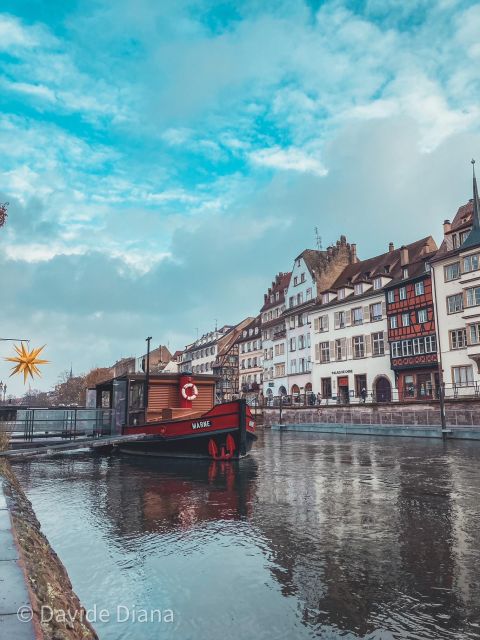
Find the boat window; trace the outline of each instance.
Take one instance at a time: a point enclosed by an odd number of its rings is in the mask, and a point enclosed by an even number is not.
[[[136,409],[144,407],[144,384],[145,383],[141,382],[131,384],[130,389],[130,397],[129,401],[130,409]]]

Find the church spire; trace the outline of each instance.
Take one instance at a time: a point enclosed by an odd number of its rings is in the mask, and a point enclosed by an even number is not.
[[[478,194],[478,190],[475,172],[475,161],[473,158],[471,162],[473,171],[473,205],[472,228],[464,243],[461,245],[461,249],[466,249],[471,248],[480,244],[480,203]]]

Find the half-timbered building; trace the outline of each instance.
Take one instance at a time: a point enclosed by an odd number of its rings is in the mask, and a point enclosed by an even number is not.
[[[385,289],[391,366],[395,376],[399,400],[403,401],[432,399],[435,395],[439,385],[437,343],[430,263],[436,252],[436,247],[432,238],[426,238],[419,260],[411,263],[406,247],[400,248],[400,261],[401,273]]]

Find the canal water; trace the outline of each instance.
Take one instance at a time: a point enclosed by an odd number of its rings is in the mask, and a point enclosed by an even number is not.
[[[480,639],[480,443],[327,435],[269,432],[261,433],[253,456],[238,463],[190,463],[183,461],[149,461],[124,457],[95,457],[80,454],[15,464],[15,469],[51,543],[65,565],[75,588],[102,640],[146,640],[162,638],[202,640],[303,639]]]

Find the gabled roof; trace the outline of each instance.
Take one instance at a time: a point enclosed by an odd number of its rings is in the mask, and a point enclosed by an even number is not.
[[[291,272],[279,272],[276,276],[274,281],[264,296],[264,303],[260,311],[262,312],[284,303],[285,299],[284,291],[288,288],[291,276]],[[274,298],[273,302],[270,302],[270,297],[272,294]],[[279,300],[276,300],[276,293],[279,292]]]
[[[301,259],[302,257],[312,277],[315,277],[315,273],[318,273],[322,266],[324,266],[327,259],[327,252],[318,250],[306,249],[301,254],[297,256],[295,260]]]
[[[407,265],[420,262],[422,257],[424,261],[437,250],[437,246],[432,236],[428,236],[410,244],[379,255],[369,259],[356,262],[347,266],[329,289],[329,290],[337,290],[346,286],[362,282],[366,282],[371,283],[375,277],[387,275],[393,278],[400,278],[402,274],[401,255],[402,250],[406,250],[408,255]]]
[[[475,173],[475,161],[472,159],[473,175],[473,190],[472,213],[472,228],[469,234],[463,243],[461,247],[462,250],[472,248],[480,245],[480,207],[477,184]]]

